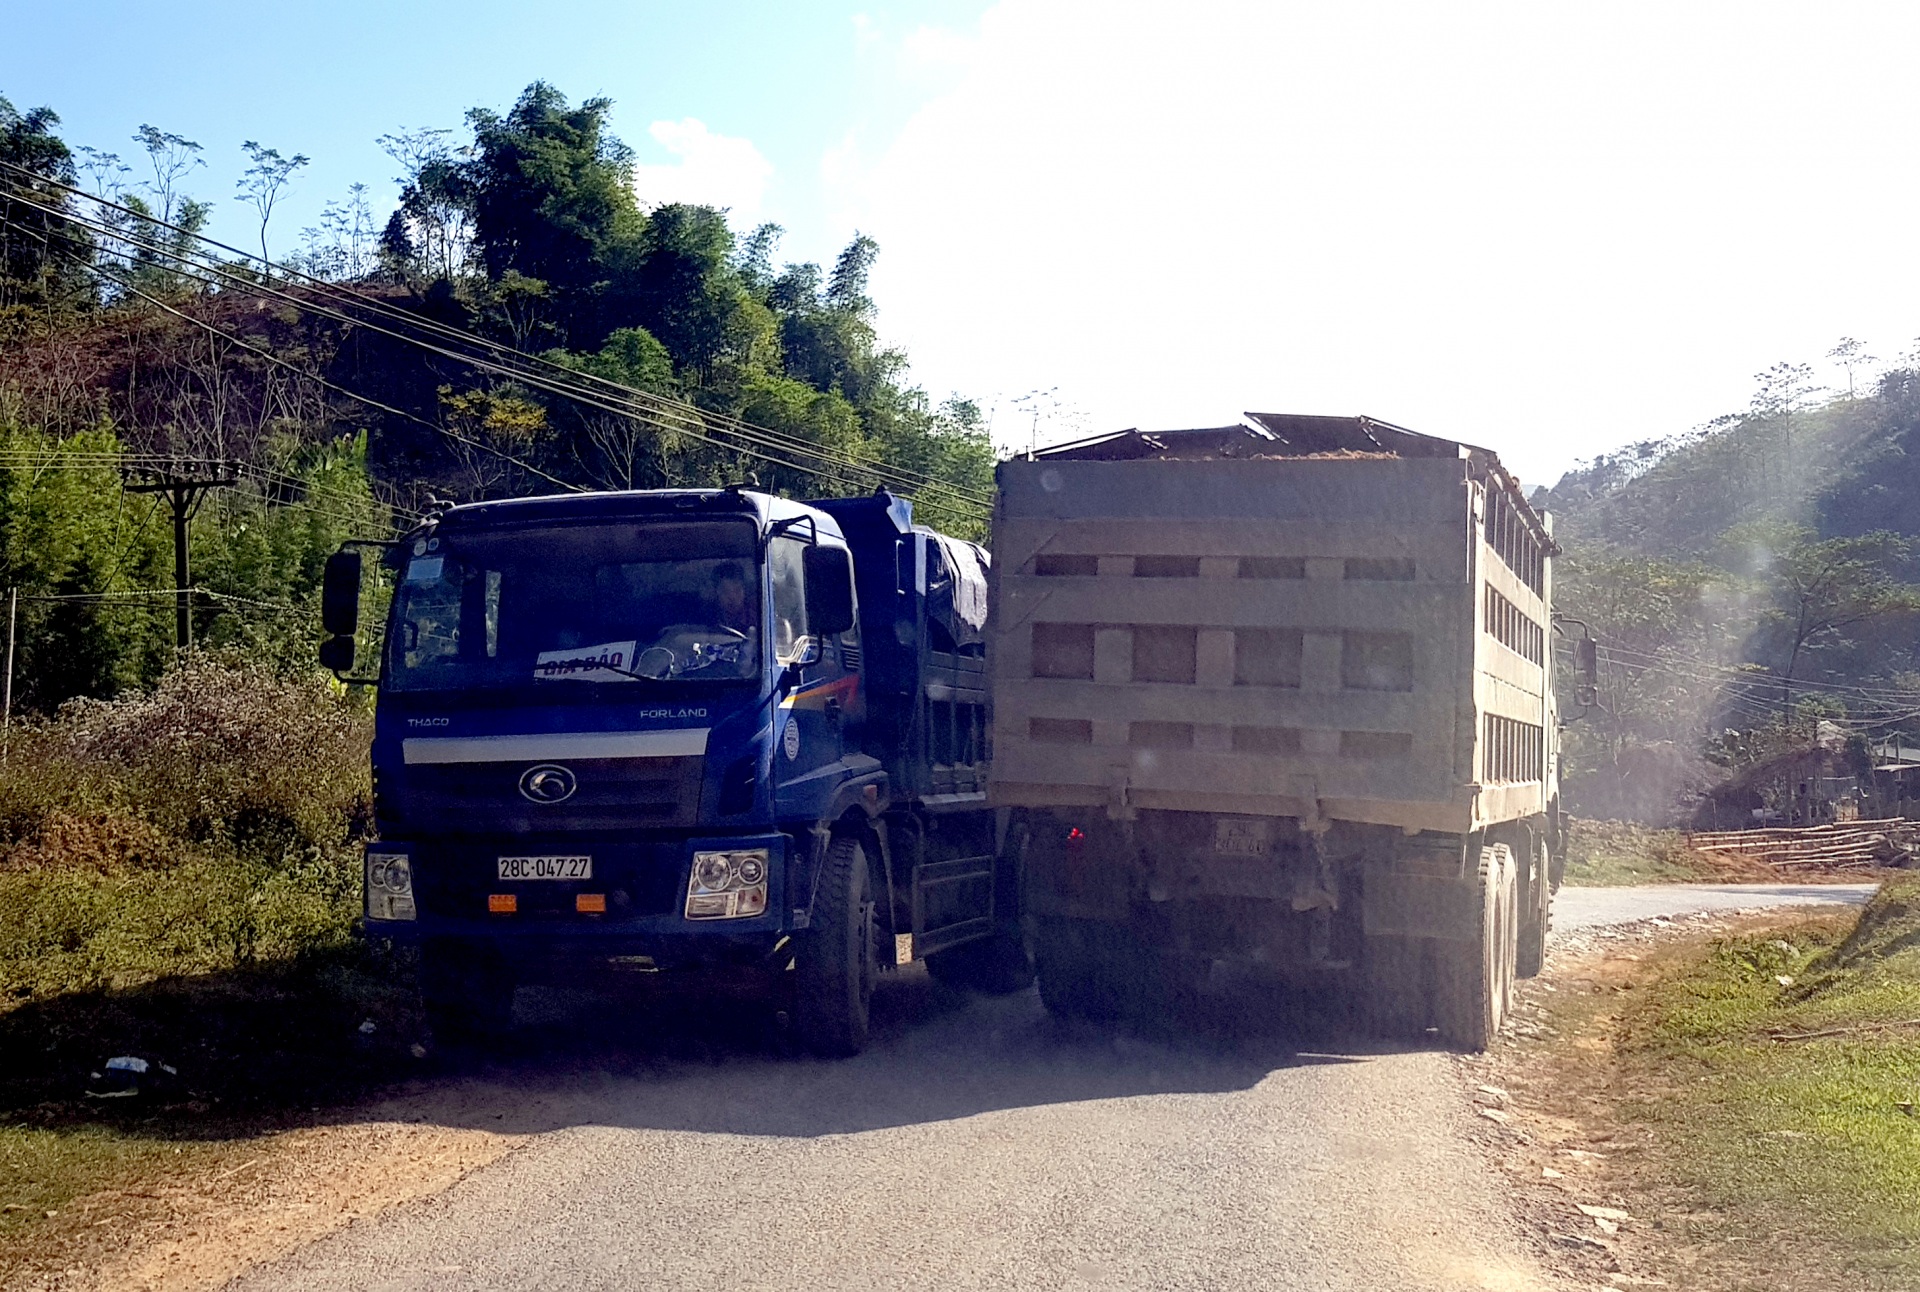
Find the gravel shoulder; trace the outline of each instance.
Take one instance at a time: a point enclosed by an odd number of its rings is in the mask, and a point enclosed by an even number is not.
[[[1756,1103],[1733,1102],[1735,1113],[1775,1126],[1717,1158],[1705,1151],[1706,1120],[1726,1120],[1714,1101],[1734,1078],[1697,1044],[1684,1061],[1660,1061],[1645,1030],[1672,975],[1697,977],[1710,940],[1793,938],[1808,946],[1808,929],[1845,930],[1878,885],[1768,886],[1667,885],[1637,890],[1566,890],[1573,900],[1556,909],[1556,928],[1544,974],[1522,985],[1506,1043],[1484,1056],[1463,1060],[1494,1163],[1510,1179],[1518,1213],[1530,1229],[1545,1237],[1565,1278],[1584,1287],[1684,1287],[1714,1290],[1779,1285],[1779,1272],[1794,1269],[1788,1287],[1883,1286],[1873,1278],[1834,1279],[1823,1236],[1798,1206],[1753,1229],[1732,1228],[1712,1194],[1757,1170],[1786,1172],[1786,1150],[1819,1142],[1805,1129],[1777,1129],[1791,1123],[1758,1086],[1742,1087]],[[1709,1015],[1723,1007],[1717,994],[1703,1000]]]

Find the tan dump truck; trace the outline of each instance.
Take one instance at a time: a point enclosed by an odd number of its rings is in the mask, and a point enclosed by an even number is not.
[[[1556,710],[1550,678],[1552,531],[1492,453],[1363,418],[1250,414],[1242,426],[1159,433],[1122,432],[1002,464],[994,529],[989,655],[993,698],[990,800],[1010,813],[1024,852],[1024,897],[1044,1000],[1054,1012],[1109,1017],[1151,993],[1196,990],[1236,961],[1262,964],[1296,979],[1346,978],[1379,1028],[1481,1049],[1502,1022],[1516,976],[1538,971],[1560,862]]]

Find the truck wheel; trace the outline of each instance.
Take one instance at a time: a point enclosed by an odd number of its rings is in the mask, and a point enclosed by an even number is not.
[[[479,1041],[500,1035],[511,1028],[515,982],[505,966],[495,958],[478,949],[456,945],[430,943],[422,947],[420,955],[419,984],[428,1023],[437,1041]]]
[[[929,955],[925,962],[929,972],[936,980],[951,987],[976,990],[993,995],[1006,995],[1021,991],[1033,983],[1036,974],[1018,930],[1001,929],[983,938]]]
[[[815,1052],[828,1057],[850,1057],[865,1048],[869,1034],[869,1009],[876,973],[873,901],[870,896],[868,863],[859,839],[844,835],[831,842],[818,883],[811,924],[795,959],[795,1026],[800,1039]]]
[[[1550,856],[1544,839],[1536,838],[1532,846],[1534,855],[1531,866],[1531,881],[1522,888],[1528,909],[1519,929],[1516,971],[1518,977],[1529,978],[1538,975],[1544,966],[1545,948],[1550,925],[1550,911],[1552,888],[1549,870]]]
[[[1466,1052],[1486,1049],[1505,1020],[1511,998],[1518,948],[1516,867],[1510,850],[1504,843],[1482,848],[1478,870],[1479,922],[1472,940],[1448,940],[1435,943],[1435,1010],[1442,1040]]]
[[[1043,923],[1036,949],[1036,967],[1043,1004],[1057,1017],[1111,1021],[1126,1013],[1130,995],[1129,986],[1144,969],[1138,958],[1126,955],[1129,939],[1121,929],[1096,921],[1064,918]]]

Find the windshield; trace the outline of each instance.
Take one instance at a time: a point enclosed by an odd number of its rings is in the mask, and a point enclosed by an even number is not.
[[[534,685],[558,690],[592,682],[636,686],[650,680],[725,681],[753,677],[758,670],[761,623],[755,527],[744,522],[585,523],[441,537],[408,557],[397,596],[386,683],[398,690],[437,690]]]

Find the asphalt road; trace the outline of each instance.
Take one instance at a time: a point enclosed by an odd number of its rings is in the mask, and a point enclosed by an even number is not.
[[[1626,887],[1564,888],[1554,897],[1553,927],[1556,932],[1570,932],[1582,928],[1703,911],[1730,911],[1789,905],[1832,903],[1863,904],[1879,885],[1870,884],[1739,885],[1675,884]]]
[[[753,1027],[688,1019],[605,1043],[595,1023],[605,1001],[535,1030],[524,1051],[380,1111],[383,1116],[518,1131],[523,1147],[441,1195],[387,1211],[242,1278],[238,1289],[874,1289],[879,1288],[1530,1289],[1556,1286],[1538,1264],[1468,1129],[1473,1123],[1455,1060],[1443,1053],[1301,1039],[1298,1027],[1242,1014],[1175,1039],[1052,1022],[1032,991],[1000,1000],[948,992],[914,968],[889,977],[876,1002],[876,1043],[859,1059],[834,1064],[784,1056]],[[1857,897],[1833,886],[1775,891],[1673,885],[1655,889],[1567,890],[1561,928],[1742,905]]]

